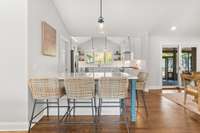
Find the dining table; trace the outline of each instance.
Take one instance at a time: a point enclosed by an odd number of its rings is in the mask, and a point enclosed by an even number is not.
[[[130,114],[131,122],[136,122],[136,80],[139,78],[135,75],[129,74],[130,73],[120,72],[79,72],[81,73],[77,72],[75,73],[71,73],[59,74],[58,77],[59,81],[64,82],[65,77],[88,77],[93,78],[97,81],[102,77],[125,77],[129,80],[130,94]],[[123,107],[123,104],[126,103],[122,100],[121,99],[120,106],[121,107]]]

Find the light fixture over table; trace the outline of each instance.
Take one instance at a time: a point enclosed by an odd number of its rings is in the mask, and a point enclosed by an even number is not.
[[[102,33],[103,35],[104,31],[104,19],[102,13],[102,0],[100,0],[100,15],[98,19],[98,27],[99,33]]]

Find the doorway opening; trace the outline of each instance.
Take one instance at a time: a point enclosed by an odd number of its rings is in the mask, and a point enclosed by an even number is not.
[[[182,73],[186,73],[191,74],[192,72],[196,72],[197,68],[197,48],[195,47],[165,47],[163,48],[162,49],[162,84],[164,87],[165,88],[177,88],[181,87],[181,83],[180,74]]]
[[[162,53],[162,82],[163,86],[176,86],[178,85],[178,81],[177,66],[177,48],[163,48]]]

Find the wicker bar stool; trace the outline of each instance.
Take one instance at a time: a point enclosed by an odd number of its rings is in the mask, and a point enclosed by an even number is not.
[[[101,112],[102,107],[120,107],[121,105],[119,106],[113,105],[106,106],[108,105],[102,105],[105,103],[113,103],[111,102],[104,102],[103,99],[119,99],[124,101],[125,98],[128,97],[128,79],[124,77],[102,77],[99,81],[99,86],[98,93],[99,101],[98,112],[99,120],[100,122]],[[125,103],[123,103],[122,107],[124,111],[123,110],[123,114],[125,119],[124,121],[120,121],[120,123],[125,123],[128,133],[130,132],[129,125],[128,114]],[[115,101],[114,103],[116,103]]]
[[[148,113],[147,106],[145,98],[145,92],[144,94],[147,79],[148,77],[148,73],[144,72],[139,72],[138,77],[136,84],[136,93],[137,107],[138,109],[140,107],[139,102],[139,96],[141,95],[142,100],[143,102],[143,106],[145,109],[146,116],[148,117]]]
[[[52,78],[37,78],[33,79],[30,79],[28,84],[29,88],[31,91],[32,97],[34,101],[33,109],[30,121],[29,122],[29,131],[30,133],[32,124],[36,124],[38,122],[33,122],[33,120],[37,117],[43,112],[46,110],[47,110],[47,116],[49,116],[49,108],[52,107],[57,107],[58,115],[57,113],[58,120],[56,123],[60,122],[59,121],[60,111],[59,100],[64,94],[64,88],[60,88],[58,79]],[[38,104],[43,105],[43,104],[47,104],[46,105],[39,113],[35,114],[36,105]],[[52,106],[48,104],[57,104],[57,106]],[[56,102],[51,102],[48,100],[56,100]]]
[[[65,80],[65,87],[66,95],[70,104],[70,110],[73,110],[73,114],[75,117],[75,108],[86,108],[91,107],[92,111],[92,116],[94,117],[94,121],[91,123],[87,123],[90,124],[95,124],[96,126],[96,114],[97,110],[96,105],[95,86],[95,80],[93,78],[83,77],[66,77]],[[90,103],[90,105],[89,106],[83,105],[81,105],[83,103]],[[89,102],[84,102],[79,100],[89,100]],[[74,122],[72,122],[69,121],[65,123],[72,123]],[[82,122],[78,123],[75,123],[76,124],[81,124]],[[71,103],[73,103],[72,105],[71,107]],[[81,104],[80,105],[76,105],[79,104]],[[86,123],[88,122],[83,122]],[[95,116],[94,114],[95,112]]]

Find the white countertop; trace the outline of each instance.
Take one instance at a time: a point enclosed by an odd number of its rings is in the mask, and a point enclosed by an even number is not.
[[[102,77],[127,77],[129,79],[135,79],[139,78],[135,75],[132,75],[127,73],[113,72],[90,72],[86,73],[72,73],[62,74],[58,76],[60,80],[61,79],[64,79],[64,77],[93,77],[94,79],[98,79]]]
[[[89,72],[87,73],[83,72],[81,73],[67,73],[63,74],[65,73],[61,74],[45,74],[47,75],[41,74],[42,75],[38,74],[33,76],[28,77],[31,78],[39,78],[37,79],[46,78],[57,78],[61,80],[65,78],[66,77],[91,77],[95,79],[98,79],[102,77],[127,77],[129,79],[137,79],[138,77],[136,75],[128,73],[116,72]]]

